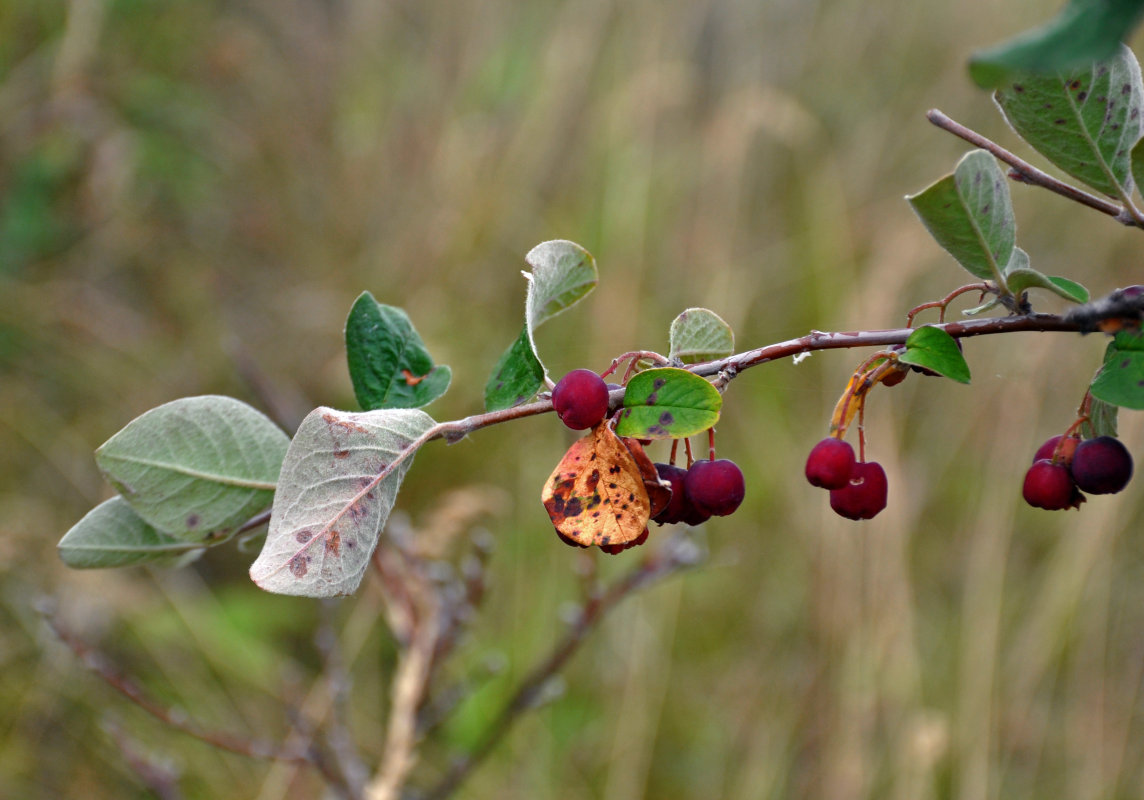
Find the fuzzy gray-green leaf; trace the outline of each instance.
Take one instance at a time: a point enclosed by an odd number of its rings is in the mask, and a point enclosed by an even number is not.
[[[1006,179],[993,156],[983,150],[973,150],[960,160],[953,174],[946,176],[916,195],[906,198],[936,241],[973,275],[984,280],[991,280],[1001,287],[1006,286],[1002,272],[1014,251],[1016,226]]]
[[[289,438],[273,422],[255,409],[235,399],[222,396],[200,396],[176,400],[152,409],[131,422],[95,451],[98,467],[140,517],[163,533],[188,541],[200,541],[213,533],[224,533],[269,507]]]
[[[138,516],[122,497],[116,496],[95,507],[69,530],[57,545],[60,558],[67,566],[77,569],[121,567],[145,563],[160,565],[174,565],[192,554],[202,552],[202,547],[160,533]]]
[[[1141,136],[1141,117],[1144,95],[1140,67],[1133,53],[1127,47],[1119,46],[1111,57],[1071,72],[1048,75],[1032,74],[1014,76],[995,93],[997,103],[1016,132],[1040,153],[1065,172],[1098,191],[1117,198],[1127,195],[1132,187],[1131,150]]]

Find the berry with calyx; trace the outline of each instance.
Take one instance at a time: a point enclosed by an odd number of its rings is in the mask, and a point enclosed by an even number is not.
[[[1060,455],[1056,462],[1067,465],[1071,462],[1076,449],[1080,441],[1077,436],[1070,436],[1066,439],[1063,435],[1057,435],[1052,437],[1040,446],[1035,453],[1033,462],[1043,459],[1052,461],[1060,443],[1064,438],[1064,444],[1060,446]]]
[[[1072,478],[1080,490],[1093,494],[1110,494],[1119,492],[1126,486],[1132,476],[1133,464],[1131,455],[1119,440],[1110,436],[1100,436],[1080,443],[1077,447],[1070,466]]]
[[[555,386],[552,393],[552,402],[557,415],[566,426],[574,430],[582,430],[591,428],[603,420],[607,413],[609,401],[609,391],[606,383],[598,374],[588,369],[576,369],[566,374]]]
[[[692,504],[701,512],[714,516],[725,516],[731,514],[738,508],[745,496],[745,484],[743,475],[739,467],[732,461],[725,459],[703,460],[694,462],[688,470],[684,482],[685,491]]]
[[[669,464],[655,463],[655,468],[660,479],[669,483],[671,488],[671,496],[668,503],[652,520],[660,524],[673,524],[683,521],[687,508],[687,503],[684,486],[684,479],[688,470]]]
[[[668,524],[683,523],[694,526],[706,521],[711,515],[698,509],[688,497],[685,486],[685,479],[689,470],[669,464],[656,463],[655,467],[660,478],[671,485],[671,498],[669,502],[652,520],[661,525]]]
[[[805,468],[805,475],[809,483],[814,486],[827,489],[841,489],[847,485],[856,462],[852,446],[844,440],[832,437],[828,437],[817,443],[809,453]]]
[[[830,491],[830,504],[832,509],[841,516],[855,521],[871,519],[887,507],[888,483],[884,469],[878,462],[856,462],[847,485]]]
[[[1069,508],[1078,508],[1085,499],[1077,487],[1067,467],[1043,458],[1034,462],[1027,472],[1024,480],[1022,493],[1025,501],[1031,506],[1047,510],[1063,510]]]
[[[909,375],[910,369],[894,369],[885,374],[881,379],[881,383],[887,387],[892,387],[901,383]]]

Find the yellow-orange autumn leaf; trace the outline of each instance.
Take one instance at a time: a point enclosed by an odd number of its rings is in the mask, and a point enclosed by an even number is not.
[[[650,518],[649,500],[639,468],[630,452],[605,422],[596,426],[591,433],[577,441],[571,446],[544,485],[541,498],[559,535],[568,542],[584,547],[592,545],[619,545],[635,540],[643,533]]]

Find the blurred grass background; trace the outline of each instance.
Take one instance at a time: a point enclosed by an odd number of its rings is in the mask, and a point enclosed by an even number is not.
[[[486,374],[522,324],[524,252],[546,238],[573,238],[598,257],[602,286],[584,303],[540,331],[541,352],[554,374],[638,348],[665,349],[668,323],[685,306],[710,306],[735,326],[741,350],[819,329],[900,326],[908,309],[965,281],[900,199],[950,170],[966,147],[925,123],[931,105],[1028,155],[964,72],[967,54],[1054,14],[1056,2],[633,0],[422,2],[359,0],[0,0],[0,797],[151,797],[128,766],[116,730],[177,771],[188,798],[319,796],[313,779],[213,750],[149,719],[84,670],[31,610],[37,597],[55,597],[65,620],[158,696],[211,725],[279,739],[288,721],[274,697],[313,676],[318,603],[262,594],[244,576],[253,555],[226,546],[187,571],[68,572],[55,557],[56,540],[107,492],[90,452],[139,412],[182,395],[225,392],[257,405],[291,430],[313,405],[354,406],[340,341],[344,316],[361,290],[407,309],[438,361],[454,367],[453,391],[429,409],[440,420],[478,412]],[[832,353],[751,370],[727,394],[719,451],[744,466],[750,493],[742,511],[707,525],[708,565],[628,601],[572,662],[563,696],[524,720],[459,795],[474,798],[959,798],[1138,798],[1144,796],[1144,554],[1140,482],[1067,515],[1035,511],[1019,502],[1020,479],[1036,445],[1068,424],[1104,346],[1100,338],[1022,335],[967,341],[973,386],[917,378],[871,397],[868,446],[890,475],[890,508],[858,526],[834,516],[800,471],[860,353]],[[487,606],[458,660],[458,675],[492,658],[504,664],[425,751],[414,782],[428,784],[560,633],[560,610],[576,597],[575,554],[556,540],[538,500],[540,484],[571,438],[551,416],[484,431],[449,449],[437,442],[419,455],[398,505],[421,520],[447,488],[482,483],[507,494],[490,526],[498,543]],[[1013,186],[1021,243],[1041,271],[1079,279],[1096,294],[1141,281],[1140,234],[1032,188]],[[380,747],[394,649],[383,627],[352,616],[371,591],[329,609],[347,627],[356,737],[370,759]],[[1126,411],[1120,432],[1132,451],[1144,453],[1140,415]]]

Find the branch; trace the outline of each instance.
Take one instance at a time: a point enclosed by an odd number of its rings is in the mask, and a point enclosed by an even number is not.
[[[1097,330],[1100,319],[1128,318],[1139,322],[1144,313],[1144,296],[1126,298],[1119,289],[1105,298],[1072,309],[1064,315],[1030,314],[940,323],[934,326],[957,338],[1024,332],[1063,332],[1088,333]],[[813,331],[805,336],[776,343],[720,359],[688,366],[689,371],[701,376],[719,376],[720,389],[744,370],[770,362],[822,350],[903,345],[915,327],[882,330],[827,332]],[[511,421],[550,412],[554,409],[549,397],[530,403],[435,424],[411,442],[362,490],[363,494],[381,483],[428,441],[444,439],[451,445],[478,430]],[[267,509],[244,523],[237,531],[247,531],[267,522],[271,513]],[[609,408],[614,411],[622,405],[625,389],[620,387],[610,393]]]
[[[1016,181],[1042,187],[1081,204],[1110,216],[1126,226],[1144,227],[1131,206],[1122,206],[1059,180],[1030,164],[991,140],[951,119],[938,109],[932,109],[925,115],[932,124],[978,147],[985,149],[1014,170],[1008,176]]]
[[[586,638],[614,608],[630,595],[656,581],[694,565],[700,560],[701,554],[695,544],[685,535],[678,535],[614,582],[602,593],[585,603],[565,634],[546,659],[537,664],[521,683],[514,694],[487,728],[483,739],[472,751],[455,762],[442,779],[423,796],[422,800],[442,800],[452,794],[495,748],[523,713],[540,704],[544,698],[544,689],[578,650]]]
[[[40,613],[57,637],[71,650],[81,663],[140,708],[165,724],[216,748],[255,759],[282,761],[301,764],[308,764],[321,768],[319,761],[307,748],[285,749],[271,743],[204,728],[189,720],[182,711],[166,707],[151,698],[135,683],[118,672],[106,656],[65,628],[47,607],[41,607]],[[330,783],[336,786],[341,781],[323,771]]]

